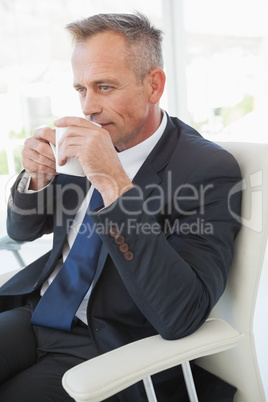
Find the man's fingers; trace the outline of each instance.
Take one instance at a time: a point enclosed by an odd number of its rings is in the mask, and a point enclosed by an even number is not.
[[[33,158],[34,155],[36,155],[35,160],[39,158],[45,157],[46,158],[53,162],[55,162],[55,158],[51,147],[50,144],[45,141],[36,139],[35,137],[32,137],[25,140],[25,144],[23,149],[22,154],[25,157]]]
[[[36,140],[41,140],[48,143],[51,142],[54,146],[55,144],[55,130],[47,127],[45,128],[40,128],[36,130],[35,130],[33,138],[38,139]]]
[[[52,150],[50,145],[46,142],[42,140],[37,140],[34,136],[25,141],[25,145],[22,151],[22,161],[25,168],[28,172],[40,171],[51,174],[55,174],[55,158]]]

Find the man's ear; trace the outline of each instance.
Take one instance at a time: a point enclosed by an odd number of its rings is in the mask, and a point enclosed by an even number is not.
[[[163,70],[159,68],[155,68],[157,69],[153,69],[147,77],[149,86],[150,93],[149,96],[149,101],[153,104],[154,104],[158,103],[163,93],[165,85],[166,78],[165,74]]]

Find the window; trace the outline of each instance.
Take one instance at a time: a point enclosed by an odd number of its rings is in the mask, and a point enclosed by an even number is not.
[[[232,124],[251,112],[263,112],[266,107],[268,96],[268,32],[266,18],[268,10],[268,4],[266,0],[247,1],[241,0],[186,0],[184,4],[184,21],[186,44],[186,77],[187,87],[186,91],[188,118],[190,122],[204,134],[212,135]],[[250,140],[253,141],[257,138],[251,133]],[[264,134],[260,139],[267,142]]]

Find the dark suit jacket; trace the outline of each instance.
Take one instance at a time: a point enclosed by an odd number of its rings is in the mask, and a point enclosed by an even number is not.
[[[193,129],[177,119],[168,117],[167,127],[162,137],[148,157],[134,179],[135,187],[119,198],[111,207],[91,214],[103,243],[88,309],[89,332],[99,354],[128,343],[158,333],[166,339],[177,339],[193,332],[202,325],[224,290],[233,255],[233,243],[241,224],[233,217],[240,214],[240,191],[229,197],[230,190],[241,180],[239,167],[233,156],[215,144],[204,139]],[[52,184],[40,193],[22,194],[16,191],[16,183],[13,188],[8,213],[7,229],[11,238],[21,241],[31,241],[46,233],[55,232],[52,251],[26,267],[0,289],[0,301],[3,310],[15,306],[14,301],[23,302],[24,296],[40,288],[45,279],[51,274],[60,256],[69,226],[90,184],[86,179],[59,175]],[[131,392],[126,398],[127,402],[141,400],[134,396],[133,386]],[[161,382],[164,376],[159,375],[157,381]]]

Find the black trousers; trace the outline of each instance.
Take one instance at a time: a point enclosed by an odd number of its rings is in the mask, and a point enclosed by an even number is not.
[[[69,402],[74,400],[66,392],[62,386],[62,377],[67,370],[76,365],[96,356],[97,354],[91,341],[88,329],[81,323],[74,327],[71,333],[67,333],[48,328],[34,327],[30,324],[31,315],[38,299],[31,298],[25,306],[4,312],[0,314],[0,402]],[[214,376],[195,366],[193,372],[200,402],[231,402],[235,393],[235,389]],[[166,381],[165,387],[159,388],[156,383],[157,395],[159,402],[185,402],[189,401],[183,377],[177,374],[172,380]],[[143,386],[143,391],[137,398],[131,394],[130,400],[125,394],[124,401],[143,402],[147,400]],[[119,402],[118,396],[114,396],[106,400],[106,402]]]
[[[74,327],[71,333],[67,333],[47,328],[33,327],[30,323],[31,314],[36,304],[36,300],[32,299],[23,307],[17,308],[0,314],[0,402],[59,402],[64,401],[68,402],[73,400],[65,391],[61,383],[62,377],[67,370],[76,365],[96,356],[96,352],[91,342],[87,328],[81,323]],[[118,401],[117,397],[110,400]]]

